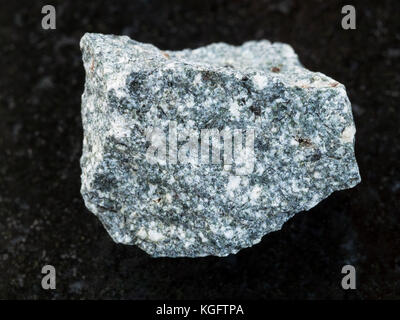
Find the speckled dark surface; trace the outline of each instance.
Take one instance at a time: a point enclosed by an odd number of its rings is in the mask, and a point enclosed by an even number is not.
[[[51,1],[57,7],[57,31],[41,30],[41,6],[48,3],[40,1],[0,2],[0,298],[83,299],[131,299],[248,298],[312,299],[321,298],[346,299],[400,298],[400,113],[398,104],[400,96],[400,6],[398,1],[352,1],[357,10],[357,30],[345,31],[340,27],[342,1],[158,1]],[[307,69],[323,72],[346,85],[357,125],[356,153],[363,181],[354,189],[336,193],[308,212],[298,214],[279,231],[265,236],[260,244],[225,258],[210,257],[197,259],[153,259],[136,247],[117,245],[112,241],[96,218],[85,209],[80,193],[80,175],[79,158],[81,154],[82,134],[80,103],[84,80],[79,41],[84,32],[126,34],[139,41],[152,43],[163,49],[175,50],[188,47],[193,48],[217,41],[239,44],[247,40],[264,38],[291,44]],[[341,267],[349,262],[357,268],[357,290],[351,292],[340,289]],[[52,291],[41,290],[41,266],[51,264],[57,268],[57,289]]]

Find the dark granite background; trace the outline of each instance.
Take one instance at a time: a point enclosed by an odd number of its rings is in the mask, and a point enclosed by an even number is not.
[[[238,298],[253,299],[268,298],[291,299],[400,299],[400,114],[399,110],[400,84],[400,1],[307,1],[303,0],[255,1],[1,1],[0,5],[0,298],[23,299],[155,299]],[[193,48],[218,41],[239,44],[247,40],[264,38],[291,44],[306,67],[326,74],[346,85],[353,108],[357,129],[356,152],[363,181],[354,189],[335,193],[307,213],[300,213],[284,225],[283,230],[265,236],[260,244],[227,258],[210,257],[198,259],[153,259],[137,248],[114,244],[95,216],[85,208],[80,193],[80,166],[82,131],[80,112],[80,97],[83,91],[84,75],[78,41],[85,32],[126,34],[139,41],[152,43],[163,49]],[[341,289],[341,267],[349,263],[357,268],[357,290],[349,292]],[[357,30],[342,30],[341,25],[341,6],[350,3],[356,6],[357,12]],[[57,30],[41,30],[41,9],[44,4],[54,4],[57,10]],[[41,267],[51,263],[57,270],[57,289],[52,291],[41,290]]]

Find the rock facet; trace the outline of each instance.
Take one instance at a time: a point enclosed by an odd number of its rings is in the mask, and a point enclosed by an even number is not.
[[[265,234],[280,229],[285,222],[296,213],[312,208],[335,191],[353,187],[361,181],[354,153],[354,140],[355,130],[350,103],[343,85],[325,75],[307,70],[300,63],[290,45],[266,41],[250,41],[236,47],[221,42],[193,50],[162,51],[152,45],[137,42],[127,37],[97,34],[85,34],[80,41],[86,75],[85,89],[82,98],[82,116],[84,132],[83,153],[81,158],[82,178],[81,192],[87,208],[99,218],[115,242],[126,244],[135,244],[153,256],[225,256],[258,243]]]

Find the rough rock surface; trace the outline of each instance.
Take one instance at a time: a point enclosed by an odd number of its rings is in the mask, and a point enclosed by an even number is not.
[[[354,154],[354,126],[350,103],[343,85],[320,73],[314,73],[302,67],[292,48],[285,44],[262,41],[250,41],[238,47],[220,43],[193,50],[185,50],[177,52],[162,51],[151,45],[134,41],[125,36],[87,34],[80,40],[86,74],[85,90],[82,99],[82,114],[84,130],[83,154],[81,159],[82,175],[82,194],[87,207],[99,217],[114,241],[126,244],[135,244],[153,256],[198,256],[213,255],[224,256],[259,242],[262,236],[278,229],[295,213],[312,208],[334,191],[353,187],[361,180]],[[226,166],[222,155],[226,149],[221,146],[220,163],[181,162],[169,157],[150,160],[147,156],[151,139],[148,134],[150,128],[160,128],[171,142],[171,123],[175,123],[178,141],[176,148],[180,150],[188,143],[187,134],[205,129],[254,132],[254,154],[243,152],[241,161]],[[251,163],[250,170],[238,173],[238,166]],[[168,150],[175,150],[169,143]],[[241,158],[235,153],[234,160]]]

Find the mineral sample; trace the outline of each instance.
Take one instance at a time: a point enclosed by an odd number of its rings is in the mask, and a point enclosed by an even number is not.
[[[118,243],[137,245],[152,256],[183,256],[196,257],[209,255],[224,256],[258,243],[265,234],[280,229],[285,222],[297,212],[308,210],[335,191],[353,187],[361,181],[354,153],[354,140],[355,130],[350,103],[343,85],[323,74],[304,69],[290,45],[280,43],[272,43],[266,40],[245,42],[241,47],[219,43],[192,50],[162,51],[152,45],[137,42],[125,36],[85,34],[81,41],[86,80],[82,101],[82,117],[84,130],[81,191],[87,208],[99,218],[114,241]]]

